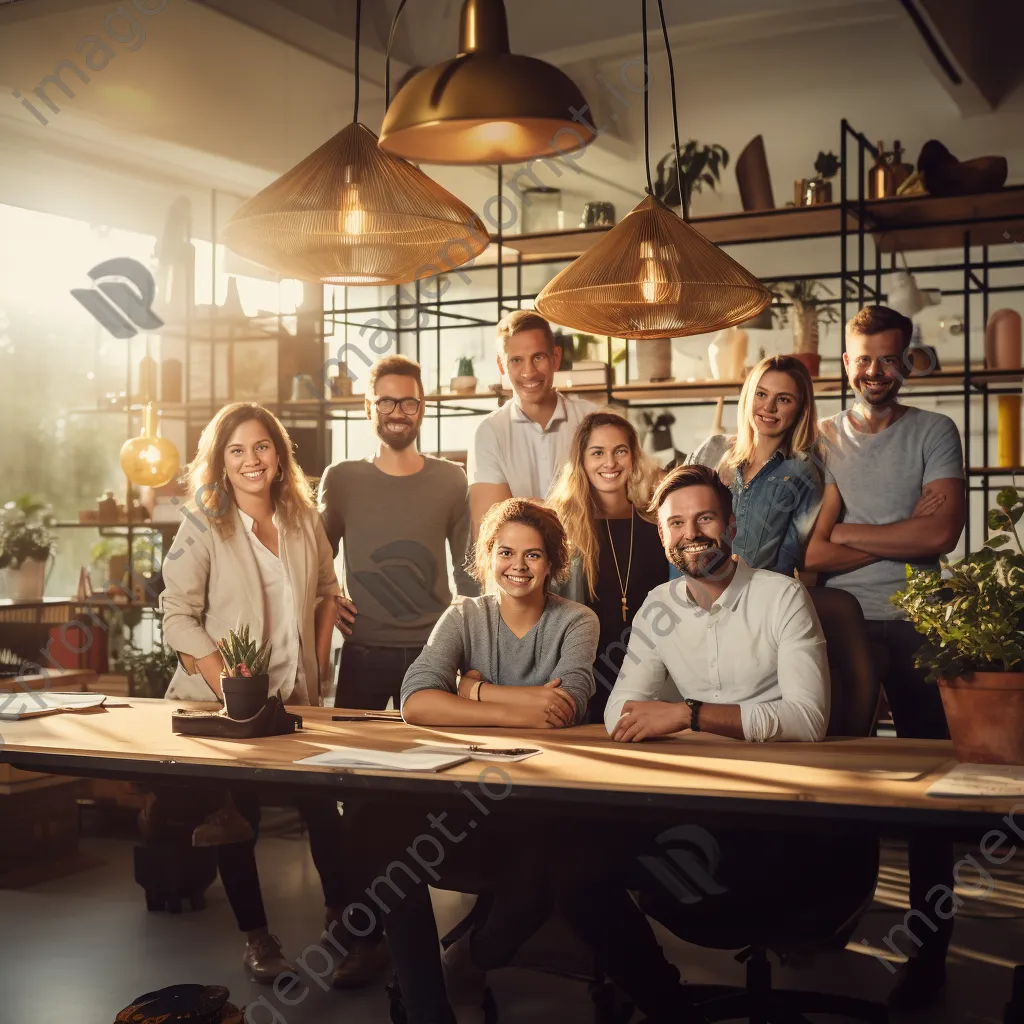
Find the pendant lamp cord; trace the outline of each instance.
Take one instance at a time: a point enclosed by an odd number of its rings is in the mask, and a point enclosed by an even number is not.
[[[356,0],[355,32],[354,41],[355,52],[354,57],[354,102],[353,123],[358,122],[360,91],[360,50],[361,16],[362,0]]]
[[[390,103],[390,70],[391,52],[398,23],[401,15],[406,4],[407,0],[400,0],[393,18],[389,34],[386,53],[385,68],[385,111]]]
[[[683,221],[689,221],[689,209],[688,198],[683,187],[683,176],[681,168],[681,161],[680,144],[674,64],[662,0],[657,1],[668,65],[674,134],[677,186],[679,191]]]
[[[651,169],[650,152],[650,133],[649,98],[651,78],[649,65],[647,15],[647,0],[640,0],[641,6],[643,63],[645,78],[645,85],[643,97],[644,151],[647,186],[646,190],[649,195],[654,195]]]

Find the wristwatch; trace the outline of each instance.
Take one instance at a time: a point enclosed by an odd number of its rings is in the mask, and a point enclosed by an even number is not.
[[[690,727],[692,731],[697,732],[701,731],[699,720],[700,710],[703,706],[703,702],[699,700],[691,698],[684,698],[684,702],[690,708],[691,714],[691,718]]]

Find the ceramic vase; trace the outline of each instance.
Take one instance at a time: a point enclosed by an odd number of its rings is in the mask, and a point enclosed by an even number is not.
[[[991,314],[986,325],[985,348],[986,367],[1002,369],[1017,368],[1022,366],[1022,321],[1020,313],[1014,310],[1003,308],[995,311]]]
[[[46,570],[46,562],[33,559],[25,559],[18,568],[8,568],[4,570],[4,579],[6,594],[13,601],[29,602],[42,600],[45,588]]]
[[[708,349],[708,356],[713,379],[736,381],[742,380],[746,363],[749,335],[743,328],[731,327],[720,331],[711,342]]]
[[[671,361],[671,339],[637,340],[636,347],[637,382],[652,382],[672,380]]]

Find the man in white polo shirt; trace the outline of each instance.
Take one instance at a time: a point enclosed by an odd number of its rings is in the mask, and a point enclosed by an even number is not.
[[[499,373],[508,376],[515,398],[482,420],[477,430],[468,454],[469,500],[474,536],[484,514],[494,504],[512,497],[544,499],[568,456],[574,429],[587,413],[597,408],[591,403],[555,392],[553,383],[561,358],[561,349],[556,348],[549,323],[532,310],[518,310],[504,317],[497,326]]]

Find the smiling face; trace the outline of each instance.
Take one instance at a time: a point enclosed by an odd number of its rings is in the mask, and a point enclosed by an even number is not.
[[[506,524],[499,529],[492,549],[490,566],[495,582],[502,592],[513,598],[527,598],[544,591],[547,578],[551,568],[541,533],[536,529],[523,523],[513,522]]]
[[[397,450],[404,450],[416,441],[425,410],[416,380],[409,376],[391,373],[381,376],[376,380],[373,393],[366,398],[367,414],[378,437],[388,446]],[[403,402],[411,409],[414,402],[420,402],[414,413],[402,409]],[[381,408],[381,399],[385,408],[394,402],[394,407],[385,413]]]
[[[633,466],[633,459],[627,433],[621,428],[609,425],[596,427],[590,434],[584,451],[583,468],[592,488],[601,493],[613,493],[626,489]]]
[[[863,403],[871,408],[880,410],[895,403],[902,383],[903,360],[905,351],[902,333],[897,328],[868,335],[852,332],[848,333],[843,361],[853,389]]]
[[[767,370],[762,375],[754,391],[751,413],[754,429],[762,437],[775,439],[786,436],[796,423],[801,412],[798,383],[787,373],[775,370]]]
[[[542,404],[549,396],[553,387],[554,372],[558,369],[561,359],[561,349],[556,347],[552,349],[544,332],[538,329],[522,331],[506,339],[504,343],[504,352],[498,351],[498,370],[509,377],[513,391],[521,404]]]
[[[279,469],[279,457],[267,430],[258,419],[249,419],[240,424],[231,435],[224,450],[224,465],[228,480],[235,493],[259,497],[269,492]]]
[[[713,488],[701,484],[678,488],[667,495],[658,512],[659,531],[667,557],[679,570],[692,578],[713,577],[719,576],[731,554],[731,531],[734,521],[731,516],[726,520],[721,508],[718,496]]]

